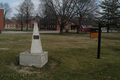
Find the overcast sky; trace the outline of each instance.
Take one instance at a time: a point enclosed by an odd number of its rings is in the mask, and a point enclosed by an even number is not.
[[[11,9],[12,9],[11,17],[12,15],[13,17],[13,14],[17,12],[16,9],[20,3],[24,1],[25,0],[0,0],[0,2],[5,2],[9,4]],[[34,4],[35,9],[37,9],[40,2],[38,1],[40,0],[31,0]]]
[[[17,13],[16,9],[20,3],[24,1],[25,0],[0,0],[0,2],[7,2],[10,6],[10,7],[12,10],[11,16],[13,16],[13,14]],[[39,0],[31,0],[34,4],[35,9],[36,11],[40,2],[39,1]],[[99,2],[104,0],[98,0]]]

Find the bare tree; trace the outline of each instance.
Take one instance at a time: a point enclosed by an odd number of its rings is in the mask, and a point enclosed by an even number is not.
[[[39,6],[38,7],[38,13],[41,18],[44,18],[46,15],[45,10],[46,12],[47,6],[44,0],[39,0],[40,2]]]
[[[27,30],[28,30],[28,26],[29,22],[33,19],[34,10],[34,6],[33,2],[30,1],[32,0],[24,0],[23,2],[19,4],[18,8],[15,9],[18,11],[18,14],[15,14],[16,18],[19,24],[20,22],[21,26],[21,30],[23,30],[23,25],[26,24],[27,24],[26,29]]]
[[[4,9],[4,19],[5,19],[10,15],[8,15],[11,11],[11,9],[8,3],[0,3],[0,8]]]
[[[78,11],[77,12],[73,19],[72,20],[77,26],[77,33],[79,33],[80,26],[82,25],[83,18],[84,19],[86,18],[84,17],[89,17],[90,15],[95,13],[95,9],[96,11],[98,7],[96,3],[97,0],[77,0],[76,2],[77,4],[75,9],[77,9],[74,11]]]
[[[51,10],[55,16],[58,21],[58,23],[60,27],[60,34],[63,34],[63,30],[64,26],[66,26],[72,17],[74,16],[76,12],[73,12],[73,11],[75,8],[76,4],[76,0],[45,0],[45,1],[47,5]]]
[[[24,1],[21,6],[22,8],[23,6],[23,10],[25,22],[27,24],[26,29],[27,31],[28,29],[28,23],[32,20],[32,16],[34,13],[34,6],[33,2],[30,1],[32,0],[24,0]]]
[[[44,0],[40,0],[40,3],[38,8],[38,12],[41,18],[40,23],[41,21],[41,25],[43,25],[47,30],[47,26],[49,26],[50,22],[55,20],[55,17],[53,13],[50,8]]]
[[[96,15],[97,14],[92,13],[84,17],[81,23],[84,25],[87,25],[96,26],[96,21],[95,23]]]
[[[21,24],[21,32],[23,30],[23,26],[25,21],[24,14],[24,7],[23,9],[21,2],[16,10],[18,11],[18,14],[15,14],[15,15],[17,22]]]

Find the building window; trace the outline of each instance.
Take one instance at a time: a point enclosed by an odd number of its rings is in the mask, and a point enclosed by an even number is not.
[[[7,24],[5,26],[7,29]]]
[[[7,26],[10,28],[10,25]]]

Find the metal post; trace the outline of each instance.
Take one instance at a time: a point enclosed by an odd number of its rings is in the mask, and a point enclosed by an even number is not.
[[[97,59],[100,59],[100,54],[101,42],[101,24],[99,22],[99,29],[98,42],[98,50]]]

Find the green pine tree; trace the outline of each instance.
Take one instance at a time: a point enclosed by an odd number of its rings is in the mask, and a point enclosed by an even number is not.
[[[107,27],[107,32],[109,32],[110,27],[117,28],[115,27],[119,27],[120,23],[120,13],[118,5],[119,6],[118,0],[106,0],[102,1],[102,2],[99,6],[101,7],[102,11],[101,12],[97,12],[102,16],[99,18],[100,20],[99,19],[100,23],[101,23],[105,26]]]

